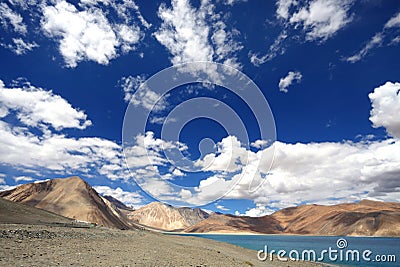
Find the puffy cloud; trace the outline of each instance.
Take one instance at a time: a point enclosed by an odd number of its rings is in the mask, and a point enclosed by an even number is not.
[[[349,13],[352,1],[332,0],[314,0],[309,3],[308,6],[302,7],[290,17],[290,24],[303,25],[303,28],[306,33],[307,39],[311,41],[316,40],[325,40],[329,38],[351,21],[351,16]]]
[[[247,165],[248,162],[252,160],[252,157],[254,157],[254,153],[253,153],[242,146],[241,142],[234,136],[227,136],[220,141],[217,145],[217,153],[210,153],[206,155],[201,159],[195,162],[195,166],[201,167],[203,171],[226,172],[230,173],[239,171],[242,167]]]
[[[394,28],[400,27],[400,12],[399,12],[393,16],[385,25],[382,30],[374,35],[364,46],[360,51],[356,53],[352,56],[345,58],[345,60],[351,63],[353,63],[357,62],[363,58],[374,48],[382,46],[385,42],[385,40],[388,35],[393,29]],[[395,38],[391,40],[388,44],[389,45],[397,45],[396,36]]]
[[[99,193],[104,196],[111,196],[118,200],[122,202],[126,205],[130,207],[136,208],[140,208],[142,205],[143,197],[137,192],[133,192],[125,191],[119,187],[115,188],[112,188],[108,186],[94,186],[93,188]]]
[[[121,164],[120,147],[113,142],[99,138],[69,138],[63,135],[48,134],[40,136],[35,135],[26,128],[13,127],[0,120],[0,129],[1,145],[0,150],[1,154],[0,159],[0,163],[12,166],[21,166],[34,169],[41,168],[52,171],[59,171],[65,174],[73,174],[77,171],[84,173],[89,173],[92,167],[96,170],[100,171],[100,169],[118,160],[117,164]]]
[[[0,3],[0,21],[4,28],[8,28],[10,24],[11,27],[12,25],[13,31],[14,31],[21,34],[26,34],[27,32],[27,28],[25,24],[23,23],[23,19],[21,15],[13,11],[7,4],[7,3],[2,2],[4,3]]]
[[[172,64],[177,64],[185,62],[198,61],[212,61],[213,54],[213,50],[208,41],[209,32],[210,30],[205,20],[206,10],[202,9],[197,13],[196,10],[191,7],[189,2],[184,0],[174,0],[170,3],[172,4],[172,9],[168,9],[165,5],[161,5],[158,12],[159,17],[164,21],[161,27],[155,34],[156,39],[168,49],[174,57],[171,60]]]
[[[121,48],[123,53],[126,53],[137,48],[134,46],[138,43],[141,37],[140,33],[140,29],[139,27],[130,25],[130,26],[123,24],[117,24],[115,27],[115,31],[117,34]]]
[[[398,82],[394,83],[388,82],[383,85],[379,87],[375,88],[373,92],[368,95],[372,103],[372,108],[369,119],[373,123],[373,127],[385,127],[387,131],[390,135],[395,137],[400,138],[400,83]]]
[[[59,175],[80,173],[89,175],[95,173],[104,175],[111,179],[119,179],[127,177],[127,171],[124,166],[121,148],[118,144],[102,138],[88,137],[75,138],[53,132],[54,128],[59,131],[65,128],[72,128],[83,129],[92,123],[86,119],[86,114],[74,108],[63,98],[41,88],[37,88],[27,83],[23,87],[6,88],[3,82],[0,82],[0,103],[3,108],[0,124],[0,164],[21,169],[25,172],[41,173],[46,172],[55,173]],[[2,119],[6,118],[14,120],[18,119],[24,126],[13,125]]]
[[[202,168],[204,172],[210,171],[212,176],[200,181],[198,187],[188,188],[183,189],[178,185],[174,184],[174,179],[181,178],[184,174],[175,167],[174,161],[167,157],[169,151],[183,151],[187,150],[187,146],[181,143],[163,140],[155,137],[153,132],[147,132],[146,135],[138,135],[134,146],[124,148],[126,159],[131,172],[140,186],[156,198],[165,201],[174,201],[180,205],[194,205],[203,204],[216,199],[215,197],[229,191],[233,184],[225,181],[230,179],[228,173],[233,173],[241,169],[243,165],[247,164],[249,153],[254,153],[245,149],[235,137],[229,136],[225,138],[217,144],[218,148],[217,153],[208,154],[206,159],[197,161],[195,167]],[[169,168],[169,172],[165,173],[161,173],[159,167]],[[190,169],[194,166],[184,166]]]
[[[121,47],[122,52],[127,52],[133,49],[135,44],[140,40],[141,33],[139,28],[134,25],[114,24],[110,23],[102,10],[96,6],[91,6],[87,9],[80,11],[73,5],[65,1],[60,1],[54,6],[44,6],[43,13],[42,27],[49,37],[59,38],[59,49],[66,62],[67,66],[72,67],[76,67],[78,62],[84,60],[91,60],[101,64],[108,64],[110,60],[116,57],[118,53],[118,48]]]
[[[184,151],[188,149],[188,148],[185,144],[178,142],[167,141],[159,138],[154,137],[154,132],[148,131],[144,135],[140,135],[136,136],[134,145],[125,147],[124,150],[125,155],[128,165],[132,170],[139,169],[143,169],[147,167],[154,166],[166,166],[169,160],[165,158],[163,152],[167,150],[173,150]],[[153,172],[158,170],[157,169],[151,168],[146,170]]]
[[[298,82],[300,82],[302,78],[302,74],[300,72],[296,71],[295,72],[291,71],[286,75],[288,76],[285,77],[280,79],[279,83],[279,87],[280,91],[287,93],[288,91],[288,89],[287,88],[294,82],[300,83]]]
[[[256,140],[256,141],[251,143],[250,145],[255,148],[258,148],[259,149],[267,146],[269,142],[265,140]]]
[[[44,15],[43,26],[44,31],[51,37],[61,37],[59,49],[69,67],[76,67],[78,62],[86,59],[95,61],[101,64],[108,64],[109,60],[116,56],[116,47],[118,44],[117,38],[107,20],[101,11],[97,9],[79,12],[75,6],[65,1],[60,1],[54,6],[46,6],[43,10]]]
[[[74,108],[64,99],[58,95],[53,94],[52,91],[48,91],[33,86],[28,83],[20,87],[6,88],[3,82],[0,79],[0,102],[2,106],[2,110],[3,115],[9,112],[6,110],[13,110],[18,112],[17,118],[25,125],[33,127],[42,127],[47,128],[47,125],[51,125],[55,129],[60,130],[64,128],[74,128],[83,129],[91,125],[91,121],[87,120],[87,116],[85,113]]]
[[[201,1],[201,6],[197,9],[193,8],[187,0],[172,0],[172,8],[168,8],[165,4],[161,4],[157,15],[163,20],[162,25],[154,35],[157,40],[168,49],[172,56],[171,61],[174,65],[187,62],[200,61],[214,61],[227,64],[233,67],[237,68],[241,67],[237,60],[235,53],[243,48],[234,38],[239,32],[234,30],[228,32],[226,25],[221,19],[221,15],[214,12],[214,6],[207,0]]]
[[[254,208],[249,209],[243,214],[238,214],[238,215],[254,217],[259,217],[267,215],[272,214],[275,210],[270,209],[265,206],[261,204],[256,204],[256,207]]]

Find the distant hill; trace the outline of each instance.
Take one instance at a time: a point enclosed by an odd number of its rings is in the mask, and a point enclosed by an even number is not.
[[[378,236],[400,236],[400,203],[390,203],[364,200],[356,204],[351,203],[328,206],[316,205],[304,205],[296,207],[285,208],[270,215],[256,218],[221,214],[215,214],[204,220],[184,230],[186,232],[196,232],[205,233],[209,232],[240,233],[247,232],[269,234],[289,234],[312,235],[332,235],[336,236],[341,235]]]
[[[269,216],[258,217],[238,216],[227,214],[212,214],[210,217],[192,226],[185,229],[184,232],[211,233],[257,233],[274,234],[278,234],[282,232],[282,228],[277,220]]]
[[[376,236],[400,236],[400,203],[380,202],[376,201],[364,200],[358,203],[351,203],[327,206],[317,205],[305,205],[283,209],[272,214],[271,217],[279,221],[283,229],[283,233],[298,234],[327,235],[353,235]]]
[[[0,192],[0,197],[16,202],[22,203],[55,213],[70,218],[75,219],[113,228],[125,229],[133,227],[130,223],[125,221],[119,210],[104,199],[87,183],[79,177],[69,177],[71,178],[55,179],[43,182],[25,184],[8,191]]]
[[[137,210],[130,212],[127,216],[130,220],[135,222],[155,228],[166,230],[171,230],[184,229],[193,225],[207,218],[209,214],[200,209],[181,208],[177,208],[161,203],[157,202],[153,202]]]

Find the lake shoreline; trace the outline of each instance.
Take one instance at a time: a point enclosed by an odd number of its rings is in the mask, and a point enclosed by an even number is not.
[[[327,235],[317,235],[295,234],[265,234],[261,233],[245,232],[237,233],[231,232],[233,233],[223,232],[211,232],[199,233],[175,232],[161,231],[161,233],[169,235],[194,235],[192,236],[199,235],[239,235],[260,236],[298,236],[303,237],[301,236],[310,237],[345,237],[366,238],[396,238],[400,239],[400,237],[398,236],[374,236],[352,235],[343,236]]]

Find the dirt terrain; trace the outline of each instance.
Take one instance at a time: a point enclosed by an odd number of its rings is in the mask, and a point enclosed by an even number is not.
[[[275,266],[323,266],[316,264],[297,262],[280,262],[276,260],[269,262],[259,262],[255,251],[249,250],[232,245],[195,237],[173,236],[139,230],[123,230],[104,228],[76,228],[40,225],[0,224],[0,266],[147,266]]]

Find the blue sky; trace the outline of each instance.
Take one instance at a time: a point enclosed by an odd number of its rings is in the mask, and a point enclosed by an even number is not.
[[[366,198],[389,201],[400,201],[400,106],[399,85],[400,55],[400,3],[396,0],[379,1],[373,0],[245,1],[241,0],[185,1],[78,0],[74,1],[10,0],[0,2],[0,188],[7,189],[19,184],[52,178],[79,175],[104,194],[110,194],[135,207],[151,202],[155,198],[174,204],[200,205],[209,210],[255,216],[269,213],[279,208],[307,203],[331,204],[356,201]],[[252,104],[260,99],[254,88],[247,89],[250,103],[242,100],[229,89],[205,83],[196,83],[179,86],[163,96],[153,88],[145,86],[147,79],[169,67],[197,60],[225,64],[236,69],[253,81],[270,105],[265,108],[265,121],[272,113],[276,131],[263,142]],[[175,124],[164,121],[170,112],[191,100],[199,101],[200,97],[219,102],[197,105],[214,116],[221,114],[216,107],[227,105],[241,118],[245,126],[248,141],[226,129],[239,129],[238,124],[227,119],[224,123],[197,117],[183,126],[177,141],[161,137],[162,128]],[[129,137],[136,141],[128,152],[128,169],[124,159],[123,128],[124,117],[128,107],[129,120],[135,122],[146,112],[152,112],[142,132]],[[212,81],[225,75],[200,66],[198,71],[175,68],[176,75],[186,74],[195,76],[200,72]],[[168,149],[180,151],[192,161],[192,169],[181,168],[181,162],[168,161]],[[269,160],[260,160],[261,155],[273,155],[274,161],[271,169]],[[252,181],[260,185],[254,193],[247,190]],[[182,118],[196,109],[188,104],[189,109],[178,115]],[[180,190],[176,185],[192,187]],[[145,161],[149,154],[152,162]]]

